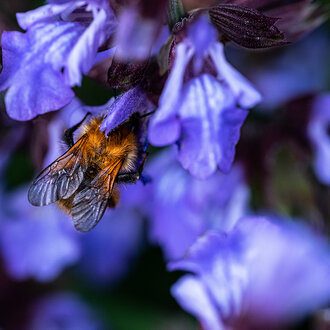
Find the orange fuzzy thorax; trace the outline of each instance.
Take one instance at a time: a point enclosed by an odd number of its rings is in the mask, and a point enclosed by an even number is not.
[[[100,118],[94,118],[83,126],[79,138],[86,134],[87,138],[86,144],[84,149],[85,155],[82,157],[89,162],[93,163],[102,169],[119,160],[124,160],[123,164],[121,168],[121,172],[126,172],[135,169],[138,150],[136,138],[128,124],[124,124],[119,127],[110,133],[110,136],[106,136],[99,128],[103,118],[99,117]]]

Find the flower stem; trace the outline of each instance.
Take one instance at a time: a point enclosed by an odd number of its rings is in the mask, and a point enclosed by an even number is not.
[[[168,16],[169,28],[171,32],[173,28],[176,23],[180,21],[185,16],[185,12],[183,8],[182,1],[183,0],[169,0],[168,11]]]

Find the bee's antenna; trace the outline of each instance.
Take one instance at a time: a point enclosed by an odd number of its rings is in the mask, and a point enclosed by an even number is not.
[[[149,144],[148,138],[147,137],[143,148],[143,154],[145,154],[148,146]]]
[[[157,111],[155,110],[152,111],[142,115],[140,115],[140,118],[143,118],[151,115],[155,113]]]

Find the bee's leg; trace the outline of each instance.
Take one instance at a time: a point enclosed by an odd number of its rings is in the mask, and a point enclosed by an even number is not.
[[[154,111],[151,111],[145,114],[141,115],[140,114],[140,118],[142,118],[152,115],[156,112],[156,110],[152,110]]]
[[[116,181],[118,183],[135,183],[139,180],[145,185],[148,183],[152,182],[152,178],[150,176],[141,174],[137,171],[133,172],[125,173],[118,174]]]
[[[72,127],[65,130],[63,135],[63,139],[64,141],[70,149],[74,144],[73,133],[81,126],[86,119],[86,118],[92,113],[88,112],[81,121]]]
[[[122,173],[117,175],[116,182],[119,183],[136,183],[137,180],[140,180],[144,185],[152,181],[151,177],[147,175],[143,175],[142,172],[147,154],[148,153],[144,153],[142,157],[142,161],[141,162],[138,166],[135,171],[127,173]]]
[[[131,128],[132,132],[138,133],[140,129],[141,125],[141,119],[151,115],[155,113],[156,110],[154,110],[150,112],[142,115],[141,114],[137,112],[132,114],[130,118]]]
[[[139,174],[139,180],[145,185],[151,182],[152,182],[152,178],[148,175],[146,174],[142,174],[143,169],[148,152],[146,150],[148,145],[148,141],[147,139],[145,146],[143,150],[144,154],[143,152],[142,160],[138,167],[137,166],[137,171]]]
[[[117,175],[116,180],[117,183],[136,183],[138,179],[139,181],[140,176],[138,172],[132,172],[128,173],[122,173]]]

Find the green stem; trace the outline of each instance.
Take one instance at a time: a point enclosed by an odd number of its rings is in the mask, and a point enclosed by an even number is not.
[[[185,15],[185,14],[181,0],[169,0],[168,11],[168,18],[170,31],[172,31],[173,28],[176,23],[180,21]]]

